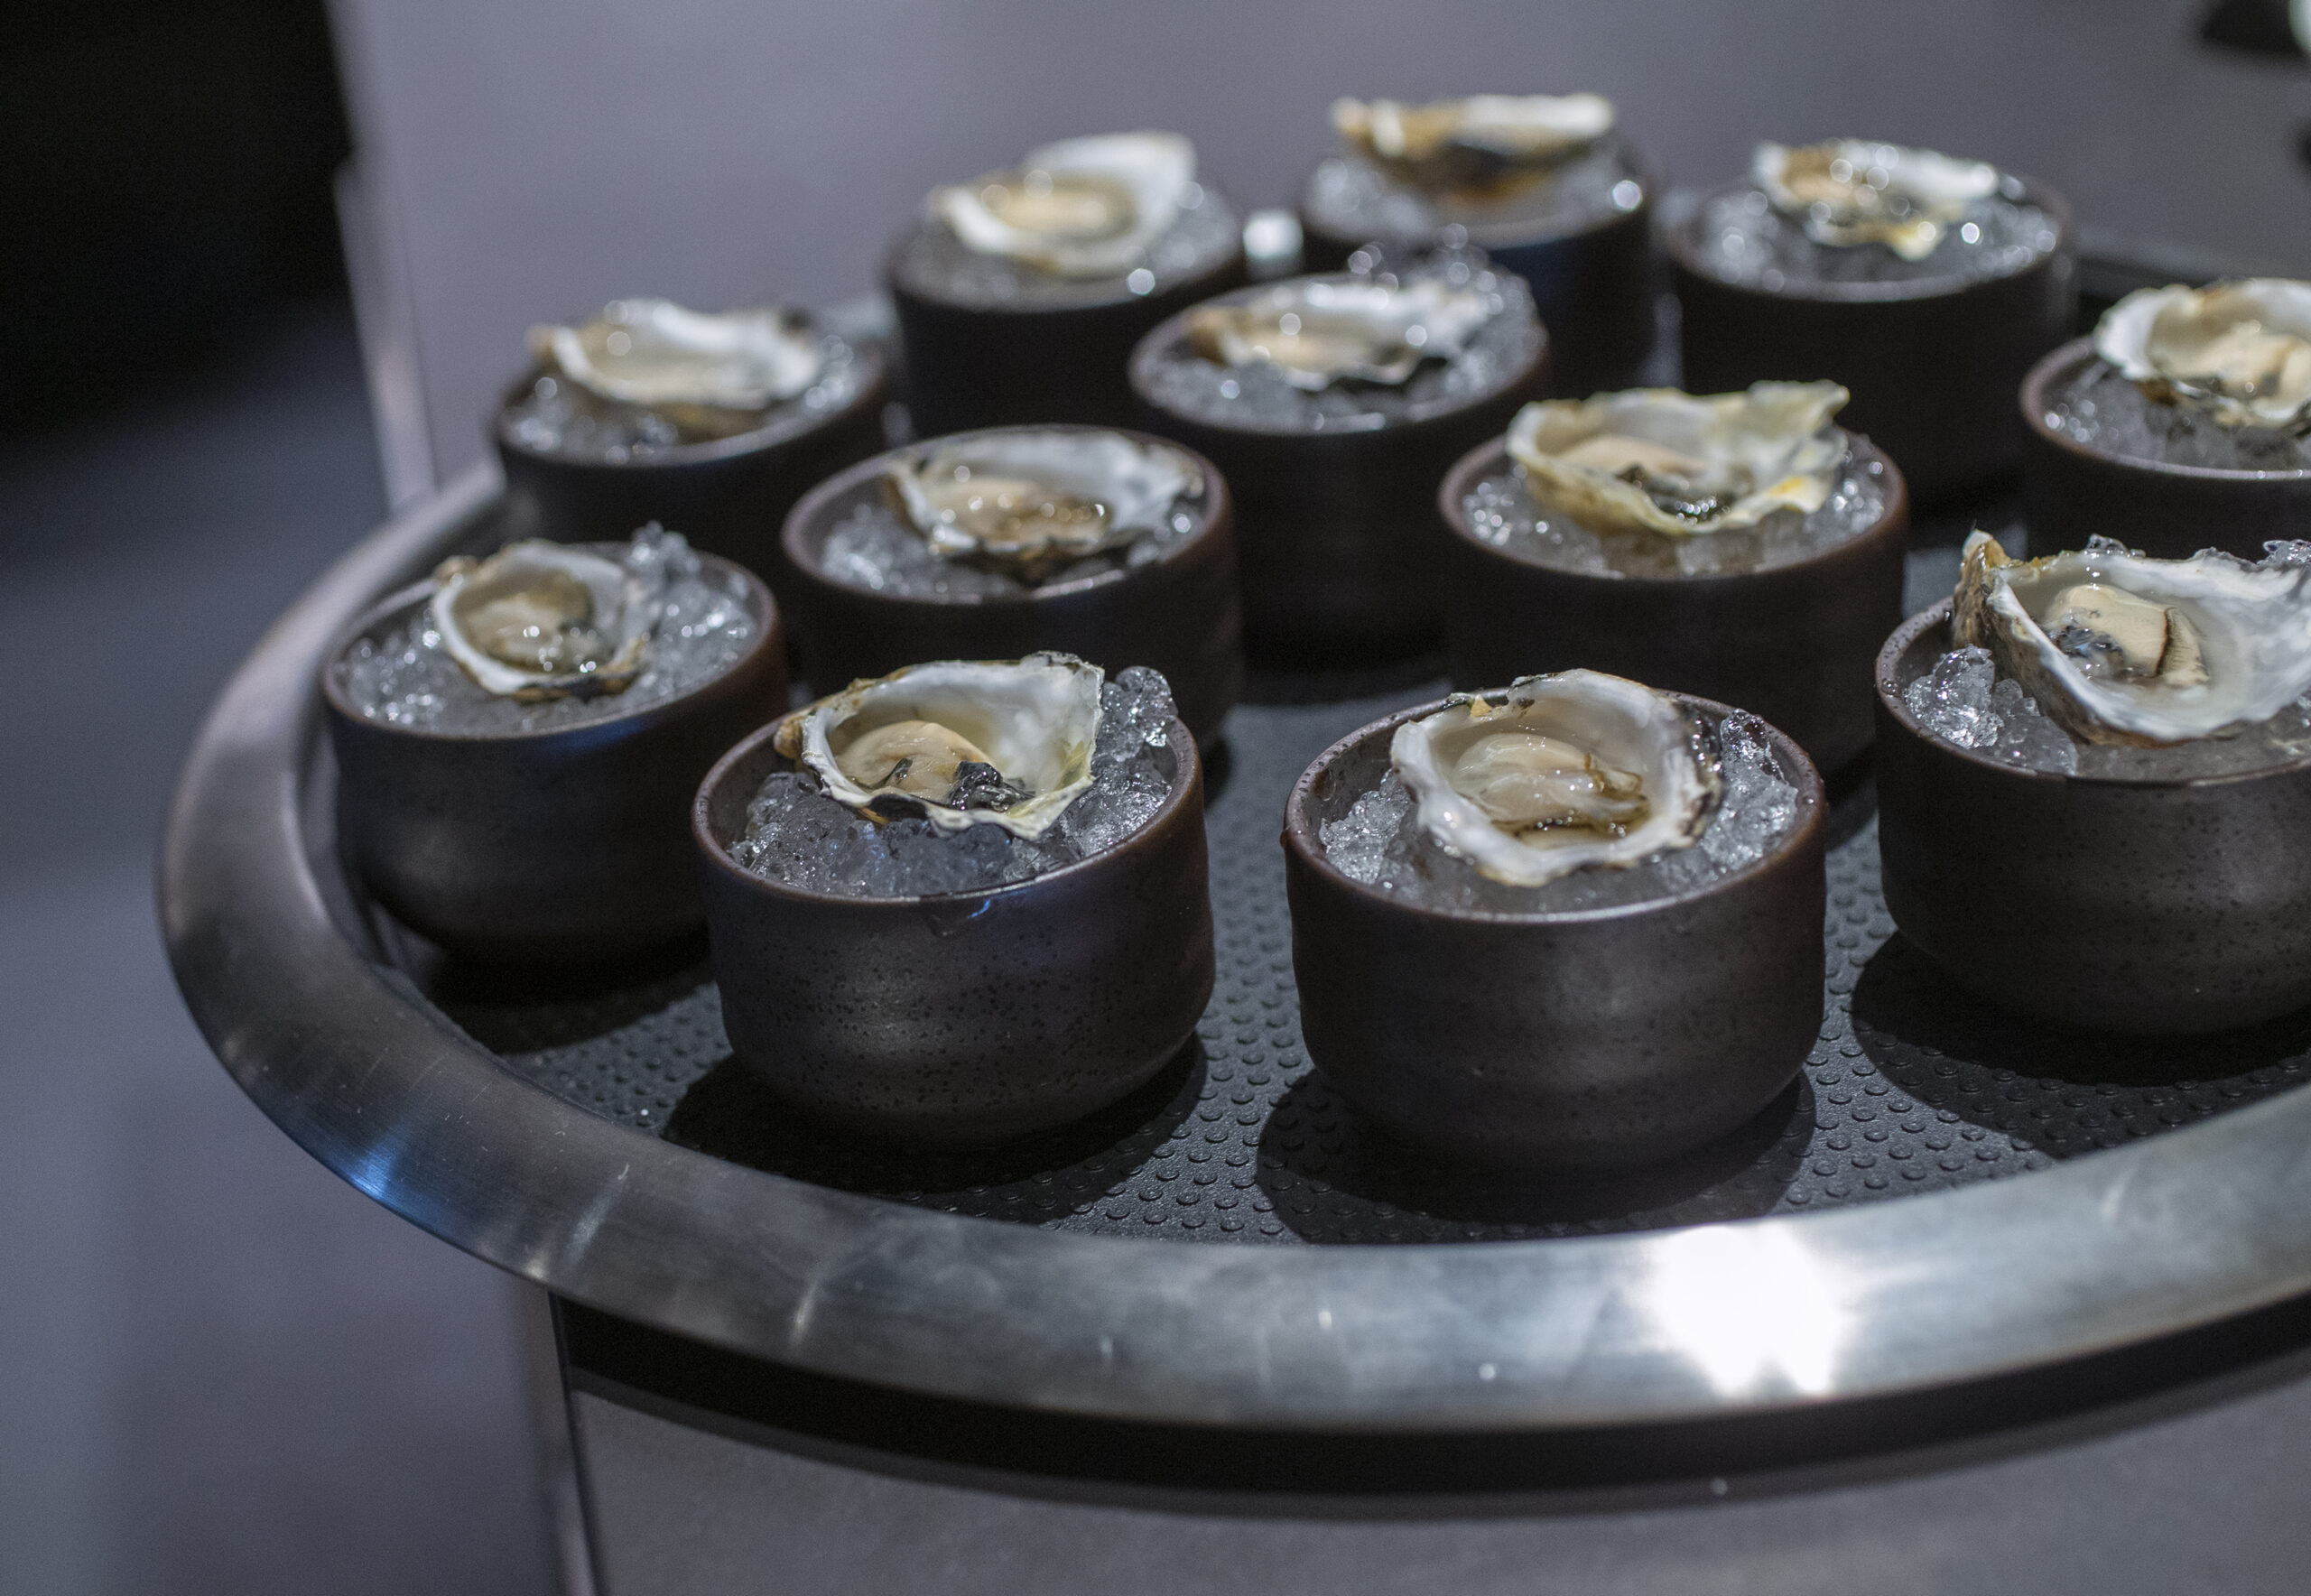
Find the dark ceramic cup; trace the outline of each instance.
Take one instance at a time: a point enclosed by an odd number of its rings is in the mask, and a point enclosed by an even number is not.
[[[1903,691],[1950,647],[1948,601],[1908,621],[1888,641],[1878,663],[1879,840],[1886,902],[1898,927],[1960,984],[2020,1013],[2074,1025],[2122,1033],[2192,1034],[2250,1024],[2311,1004],[2311,757],[2250,775],[2161,782],[2084,778],[2013,767],[1945,742],[1919,727],[1903,701]]]
[[[851,468],[814,488],[790,515],[784,534],[784,560],[790,571],[788,602],[802,674],[822,693],[925,659],[1012,659],[1045,649],[1072,654],[1116,672],[1137,663],[1156,668],[1169,682],[1181,716],[1199,741],[1208,744],[1242,690],[1244,668],[1233,515],[1225,481],[1209,461],[1194,459],[1206,485],[1201,528],[1146,565],[1081,581],[1059,583],[1008,596],[950,598],[888,594],[844,582],[825,574],[824,548],[831,532],[854,508],[880,496],[886,462],[931,447],[925,443],[890,452]]]
[[[779,1100],[803,1116],[848,1130],[914,1145],[988,1146],[1054,1127],[1116,1101],[1154,1076],[1191,1038],[1213,988],[1214,960],[1199,763],[1186,728],[1175,721],[1178,762],[1169,796],[1149,824],[1111,849],[1024,882],[979,894],[898,898],[847,897],[811,892],[767,880],[737,865],[728,850],[744,834],[748,803],[770,772],[787,767],[768,726],[728,752],[697,791],[692,821],[695,853],[702,858],[712,961],[733,1053]]]
[[[1868,747],[1874,731],[1872,671],[1883,638],[1899,622],[1909,517],[1902,475],[1865,439],[1856,438],[1856,457],[1885,463],[1886,506],[1878,522],[1861,534],[1799,560],[1735,574],[1666,578],[1597,574],[1539,563],[1486,543],[1471,530],[1464,500],[1479,482],[1509,469],[1505,439],[1493,439],[1459,461],[1440,489],[1440,509],[1452,535],[1446,571],[1446,653],[1455,685],[1473,689],[1528,674],[1584,666],[1747,709],[1789,735],[1822,771],[1838,772]]]
[[[1727,1134],[1763,1109],[1793,1079],[1820,1026],[1825,892],[1823,787],[1800,751],[1777,732],[1768,741],[1799,791],[1802,812],[1794,832],[1758,864],[1700,890],[1625,908],[1519,916],[1422,908],[1340,873],[1327,859],[1318,832],[1379,778],[1396,727],[1443,705],[1405,710],[1355,732],[1323,753],[1295,785],[1285,813],[1286,883],[1304,1036],[1311,1057],[1359,1112],[1386,1131],[1451,1160],[1549,1172],[1601,1171],[1659,1161]],[[1686,698],[1688,710],[1722,714],[1724,707]]]
[[[524,518],[526,534],[570,543],[622,540],[650,521],[681,533],[696,547],[734,561],[776,583],[779,528],[796,499],[828,475],[884,448],[883,410],[889,396],[885,356],[877,343],[852,344],[859,386],[849,404],[812,420],[784,415],[764,428],[719,440],[666,447],[644,459],[617,462],[568,458],[528,449],[515,438],[507,413],[530,392],[535,372],[508,388],[487,428],[504,474],[510,509]]]
[[[1434,644],[1441,629],[1446,531],[1435,505],[1435,485],[1462,454],[1504,431],[1517,409],[1545,393],[1553,357],[1545,332],[1527,365],[1501,387],[1452,410],[1371,430],[1350,431],[1224,427],[1162,408],[1150,398],[1150,374],[1187,339],[1188,320],[1180,315],[1151,331],[1132,356],[1132,377],[1150,431],[1185,445],[1218,465],[1234,497],[1247,651],[1256,662],[1269,664],[1342,663],[1400,656]]]
[[[1240,244],[1194,274],[1146,295],[1132,292],[1120,278],[1104,286],[996,306],[941,297],[909,281],[896,264],[908,240],[903,237],[886,256],[883,278],[896,309],[905,363],[909,410],[919,437],[1030,422],[1072,422],[1113,426],[1133,425],[1139,413],[1124,373],[1133,348],[1150,329],[1181,310],[1248,281]]]
[[[2025,431],[2024,482],[2026,517],[2034,543],[2053,549],[2081,549],[2091,535],[2106,535],[2158,558],[2185,558],[2205,547],[2217,547],[2251,561],[2262,558],[2266,541],[2311,538],[2311,470],[2251,471],[2170,464],[2108,453],[2082,443],[2047,423],[2055,395],[2097,359],[2091,339],[2080,339],[2054,350],[2030,371],[2019,394]]]
[[[1660,182],[1656,166],[1633,149],[1625,153],[1642,197],[1631,209],[1608,209],[1568,228],[1559,222],[1537,227],[1512,223],[1476,224],[1447,229],[1462,241],[1485,250],[1498,267],[1521,276],[1531,289],[1540,320],[1551,337],[1553,393],[1581,394],[1632,385],[1655,345],[1660,274],[1653,245],[1653,197]],[[1304,200],[1300,209],[1305,271],[1328,272],[1346,269],[1350,255],[1367,240],[1328,230]]]
[[[430,580],[393,594],[357,619],[329,654],[321,685],[339,774],[338,821],[340,849],[376,900],[408,926],[458,953],[492,960],[534,962],[589,960],[650,947],[697,931],[704,914],[687,821],[698,780],[733,739],[784,710],[788,698],[784,644],[775,605],[759,580],[742,571],[756,635],[737,663],[685,691],[633,711],[565,728],[497,735],[431,731],[367,719],[350,702],[338,680],[337,663],[357,639],[379,637],[432,596]],[[739,569],[708,556],[708,571],[730,573]]]
[[[1840,422],[1871,437],[1899,466],[1921,503],[1945,498],[2016,465],[2023,446],[2012,395],[2032,364],[2072,330],[2076,307],[2074,242],[2067,205],[2046,186],[2024,178],[2022,199],[2055,218],[2059,242],[2046,256],[2019,273],[1977,280],[1793,284],[1779,291],[1726,282],[1703,266],[1693,235],[1710,197],[1682,224],[1665,229],[1664,240],[1682,311],[1683,385],[1691,392],[1729,392],[1764,379],[1835,380],[1853,395]],[[1745,181],[1726,185],[1715,194],[1747,189]]]

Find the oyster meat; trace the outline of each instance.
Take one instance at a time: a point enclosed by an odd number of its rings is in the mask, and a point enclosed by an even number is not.
[[[1343,97],[1332,103],[1332,123],[1345,142],[1398,180],[1431,192],[1485,196],[1543,179],[1607,135],[1615,124],[1612,102],[1593,93],[1562,96],[1479,95],[1415,106],[1381,98],[1369,102]]]
[[[1836,383],[1759,383],[1742,393],[1694,396],[1675,389],[1635,389],[1580,401],[1555,400],[1528,404],[1511,422],[1506,442],[1536,500],[1595,531],[1648,531],[1679,536],[1749,527],[1779,510],[1810,514],[1825,503],[1848,450],[1847,440],[1830,422],[1850,395]]]
[[[945,441],[888,464],[883,480],[906,522],[942,557],[998,569],[1032,586],[1081,559],[1128,545],[1162,524],[1179,498],[1201,491],[1201,472],[1179,450],[1107,431],[1011,429]]]
[[[941,188],[929,196],[929,210],[973,252],[1011,257],[1068,277],[1094,278],[1122,274],[1139,264],[1152,245],[1170,229],[1194,187],[1195,154],[1190,140],[1168,132],[1135,132],[1071,139],[1031,150],[1016,169],[986,174],[970,183]]]
[[[1798,219],[1814,242],[1835,246],[1880,243],[1906,261],[1920,261],[1934,251],[1950,226],[1962,218],[1968,205],[1997,193],[2001,181],[1997,169],[1984,162],[1954,159],[1935,152],[1848,138],[1798,148],[1762,142],[1752,155],[1752,180],[1779,211]]]
[[[872,819],[886,819],[892,809],[921,814],[943,832],[990,823],[1023,839],[1039,838],[1092,783],[1091,760],[1100,725],[1102,670],[1069,655],[1044,652],[1014,662],[941,662],[907,667],[879,679],[862,681],[785,718],[775,735],[777,751],[816,774],[830,796]]]
[[[1397,386],[1407,381],[1425,359],[1449,360],[1460,353],[1495,311],[1494,297],[1476,285],[1454,286],[1434,275],[1399,283],[1351,276],[1318,276],[1291,280],[1238,302],[1201,306],[1189,312],[1186,329],[1190,345],[1207,359],[1230,367],[1269,363],[1295,388],[1316,393],[1345,379]]]
[[[622,691],[642,672],[656,617],[646,587],[626,566],[597,553],[541,540],[523,540],[483,561],[461,557],[447,561],[436,571],[429,616],[445,651],[474,682],[490,694],[529,701]]]
[[[759,423],[761,411],[804,393],[819,376],[826,359],[804,317],[784,309],[754,309],[716,313],[692,311],[664,299],[630,298],[611,302],[599,315],[575,327],[543,325],[532,328],[528,342],[541,364],[602,399],[659,411],[693,430],[721,436]]]
[[[2201,409],[2223,427],[2253,427],[2296,433],[2311,432],[2311,283],[2263,277],[2220,283],[2201,291],[2177,285],[2130,292],[2102,315],[2093,337],[2097,355],[2155,401]]]
[[[2213,549],[2182,561],[2147,558],[2109,540],[2094,539],[2088,549],[2018,562],[1989,534],[1976,531],[1966,542],[1953,613],[1954,643],[1988,649],[2000,674],[2016,682],[2047,717],[2084,743],[2154,746],[2224,736],[2269,719],[2311,691],[2311,565],[2248,563]]]
[[[1673,698],[1626,679],[1585,670],[1523,678],[1503,692],[1455,695],[1445,709],[1397,728],[1391,743],[1392,766],[1416,803],[1419,822],[1433,841],[1495,881],[1536,886],[1581,869],[1626,868],[1700,840],[1720,792],[1719,777],[1696,749],[1697,725]]]

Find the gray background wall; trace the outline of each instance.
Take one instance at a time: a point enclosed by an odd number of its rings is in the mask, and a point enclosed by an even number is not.
[[[2204,0],[1938,0],[1929,5],[1815,0],[1143,0],[1133,5],[1007,0],[736,4],[729,0],[332,0],[362,170],[355,273],[396,497],[478,457],[483,413],[521,361],[521,332],[534,319],[572,315],[620,292],[660,292],[707,307],[771,298],[824,304],[869,284],[882,246],[933,185],[995,167],[1044,138],[1138,125],[1174,126],[1197,140],[1205,172],[1244,205],[1280,204],[1329,143],[1324,107],[1344,91],[1408,97],[1480,90],[1599,89],[1620,103],[1624,125],[1688,185],[1734,176],[1753,140],[1852,134],[1926,144],[2032,172],[2065,190],[2085,225],[2198,246],[2231,259],[2311,273],[2311,183],[2294,153],[2297,126],[2311,117],[2311,74],[2294,63],[2211,51],[2194,37]]]

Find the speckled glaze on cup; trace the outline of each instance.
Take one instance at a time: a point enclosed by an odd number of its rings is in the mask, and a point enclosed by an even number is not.
[[[756,634],[740,659],[701,684],[634,711],[572,727],[501,734],[451,733],[395,725],[362,716],[335,681],[337,663],[358,638],[380,636],[432,596],[430,580],[396,592],[364,613],[331,649],[320,681],[337,766],[339,840],[349,865],[381,905],[424,936],[462,955],[506,962],[582,961],[645,948],[695,932],[704,916],[689,831],[690,804],[700,777],[734,738],[784,710],[788,698],[784,638],[775,605],[758,578],[708,555],[707,571],[743,576]]]
[[[1462,227],[1467,243],[1485,250],[1498,267],[1521,276],[1530,287],[1540,319],[1552,341],[1551,392],[1575,396],[1633,385],[1655,344],[1661,274],[1653,242],[1653,199],[1661,183],[1657,167],[1640,152],[1623,150],[1644,196],[1633,210],[1607,210],[1570,229],[1506,223]],[[1343,271],[1353,251],[1368,240],[1330,231],[1315,221],[1304,198],[1299,209],[1306,271]]]
[[[1310,1056],[1359,1112],[1388,1132],[1451,1160],[1543,1172],[1604,1171],[1657,1162],[1732,1131],[1783,1090],[1806,1056],[1820,1026],[1825,892],[1824,790],[1801,751],[1777,732],[1768,739],[1798,791],[1802,812],[1793,831],[1758,864],[1699,890],[1624,908],[1517,916],[1424,908],[1341,874],[1325,857],[1318,830],[1379,778],[1397,725],[1443,708],[1441,701],[1386,718],[1334,744],[1302,775],[1288,802],[1283,839],[1303,1032]],[[1722,713],[1725,707],[1679,695],[1688,710]]]
[[[1472,689],[1536,673],[1587,667],[1738,706],[1761,717],[1798,742],[1819,769],[1835,773],[1866,749],[1875,731],[1873,670],[1882,640],[1900,620],[1908,517],[1907,494],[1899,470],[1886,461],[1884,511],[1866,532],[1806,557],[1748,572],[1678,578],[1608,576],[1542,564],[1484,543],[1470,528],[1464,500],[1479,482],[1509,469],[1505,439],[1494,439],[1461,459],[1440,488],[1440,508],[1452,534],[1447,572],[1447,658],[1454,684]],[[1866,439],[1854,439],[1857,459],[1885,459]]]
[[[1209,742],[1242,690],[1244,669],[1234,517],[1225,480],[1211,463],[1187,452],[1206,482],[1202,526],[1147,564],[1085,582],[1057,584],[1014,595],[951,598],[882,593],[825,576],[822,553],[828,536],[854,506],[879,496],[886,462],[958,440],[943,439],[890,451],[844,471],[813,489],[793,511],[784,528],[783,558],[788,570],[788,605],[802,675],[822,692],[924,659],[1011,659],[1045,649],[1072,654],[1115,673],[1132,665],[1151,665],[1167,679],[1182,718],[1200,741]]]
[[[1187,319],[1179,315],[1150,332],[1132,356],[1132,377],[1147,430],[1202,454],[1223,472],[1234,498],[1247,652],[1257,663],[1285,665],[1349,663],[1401,656],[1434,644],[1441,633],[1446,531],[1436,506],[1434,487],[1455,459],[1487,438],[1502,433],[1518,407],[1545,393],[1552,350],[1545,329],[1529,363],[1498,391],[1442,413],[1367,431],[1304,431],[1221,426],[1161,408],[1149,398],[1150,373],[1186,339]]]
[[[859,386],[849,403],[795,431],[778,425],[719,440],[661,448],[646,458],[618,462],[569,458],[529,449],[517,440],[506,418],[530,391],[535,372],[508,388],[487,428],[503,469],[510,511],[524,520],[524,534],[572,543],[623,540],[651,520],[684,535],[693,546],[741,564],[775,584],[781,581],[777,549],[782,521],[801,496],[826,476],[884,448],[883,411],[889,397],[886,357],[879,344],[863,340],[851,345]]]
[[[712,961],[733,1053],[779,1099],[804,1116],[851,1131],[919,1146],[995,1145],[1070,1122],[1115,1101],[1151,1078],[1190,1041],[1214,985],[1214,959],[1199,762],[1183,724],[1174,722],[1179,762],[1170,794],[1153,821],[1111,849],[1028,880],[982,893],[907,898],[847,897],[806,891],[766,879],[737,865],[727,850],[745,831],[747,807],[766,775],[792,765],[776,753],[769,726],[729,750],[699,787],[692,813],[693,851],[702,865]]]
[[[1879,661],[1879,821],[1885,898],[1898,927],[1960,984],[2016,1011],[2064,1024],[2128,1034],[2196,1034],[2254,1023],[2311,1004],[2311,757],[2260,773],[2173,782],[2130,782],[2019,769],[1949,744],[1920,728],[1902,701],[1902,691],[1950,647],[1948,600],[1906,623],[1887,643]]]
[[[1703,265],[1692,237],[1709,199],[1751,186],[1743,180],[1712,191],[1686,220],[1662,234],[1682,311],[1683,386],[1693,393],[1731,391],[1759,380],[1834,380],[1853,395],[1840,422],[1869,436],[1898,464],[1920,503],[1946,498],[2015,466],[2024,445],[2012,395],[2035,360],[2071,334],[2076,310],[2074,237],[2066,203],[2043,184],[2023,177],[2022,201],[2045,210],[2056,225],[2058,243],[2045,257],[2014,274],[1968,281],[1802,283],[1776,291],[1723,281]]]
[[[2093,535],[2109,536],[2158,558],[2184,559],[2205,547],[2220,548],[2251,561],[2262,559],[2266,541],[2311,538],[2311,470],[2257,471],[2185,466],[2137,459],[2093,449],[2048,424],[2055,394],[2096,360],[2091,339],[2081,339],[2058,348],[2031,369],[2018,395],[2025,431],[2024,487],[2026,516],[2035,548],[2079,549]]]

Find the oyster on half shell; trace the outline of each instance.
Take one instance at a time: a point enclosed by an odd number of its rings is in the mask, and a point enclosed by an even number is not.
[[[446,652],[477,684],[494,695],[528,701],[621,692],[642,672],[656,616],[644,582],[619,561],[584,550],[536,539],[511,543],[487,560],[456,557],[437,568],[428,617]]]
[[[1759,383],[1741,393],[1697,397],[1675,389],[1644,389],[1527,404],[1511,422],[1506,443],[1536,498],[1594,531],[1639,531],[1685,535],[1749,527],[1778,510],[1811,514],[1826,501],[1849,446],[1830,422],[1850,395],[1836,383]]]
[[[1332,124],[1345,142],[1399,180],[1432,192],[1489,193],[1539,180],[1585,151],[1611,130],[1616,116],[1612,102],[1599,95],[1581,93],[1568,96],[1479,95],[1414,106],[1388,99],[1338,98],[1331,108]]]
[[[1935,152],[1847,138],[1798,148],[1761,142],[1753,154],[1751,179],[1781,212],[1801,220],[1809,238],[1836,247],[1879,242],[1905,260],[1918,261],[1930,255],[1969,204],[1996,193],[2001,181],[1997,169],[1984,162],[1954,159]]]
[[[610,302],[601,314],[574,327],[543,325],[531,328],[528,343],[541,364],[602,399],[660,411],[690,429],[723,436],[760,423],[760,411],[804,393],[824,369],[824,355],[803,316],[776,307],[710,313],[691,311],[664,299],[630,298]]]
[[[890,812],[918,812],[942,831],[990,823],[1026,840],[1041,836],[1092,782],[1091,762],[1101,719],[1102,669],[1066,654],[1042,652],[1014,662],[939,662],[904,668],[885,677],[859,682],[785,718],[775,737],[778,752],[814,771],[831,796],[873,820],[890,819]]]
[[[884,470],[886,489],[912,526],[942,557],[995,567],[1031,585],[1088,556],[1126,546],[1161,525],[1179,498],[1201,490],[1202,474],[1181,450],[1111,431],[1017,429],[943,441],[915,455],[895,458]]]
[[[2311,566],[2248,562],[2212,549],[2185,560],[2151,559],[2100,538],[2085,549],[2025,561],[2011,561],[1993,537],[1977,531],[1966,542],[1953,613],[1953,641],[1989,650],[2000,673],[2015,681],[2048,718],[2082,740],[2098,744],[2160,745],[2223,736],[2270,718],[2311,691]]]
[[[2203,410],[2225,427],[2256,427],[2294,432],[2311,431],[2311,282],[2264,278],[2229,281],[2199,291],[2178,285],[2130,292],[2103,314],[2094,332],[2095,353],[2155,400]]]
[[[1139,264],[1150,246],[1171,228],[1194,185],[1196,156],[1191,141],[1173,133],[1135,132],[1070,139],[1031,150],[1016,169],[986,174],[967,184],[942,187],[930,195],[928,208],[968,247],[981,254],[1009,256],[1065,276],[1091,278],[1121,274]]]
[[[1494,313],[1492,294],[1474,284],[1454,286],[1435,276],[1396,283],[1350,275],[1295,278],[1237,302],[1203,305],[1188,312],[1187,337],[1198,354],[1225,367],[1270,364],[1294,386],[1313,393],[1347,379],[1397,386],[1407,381],[1425,359],[1452,359]]]
[[[1398,727],[1391,741],[1391,764],[1416,803],[1419,821],[1433,841],[1492,879],[1516,886],[1536,886],[1584,868],[1623,868],[1700,840],[1720,793],[1719,777],[1695,747],[1697,726],[1675,700],[1634,682],[1586,669],[1522,678],[1504,691],[1455,695],[1444,709]]]

